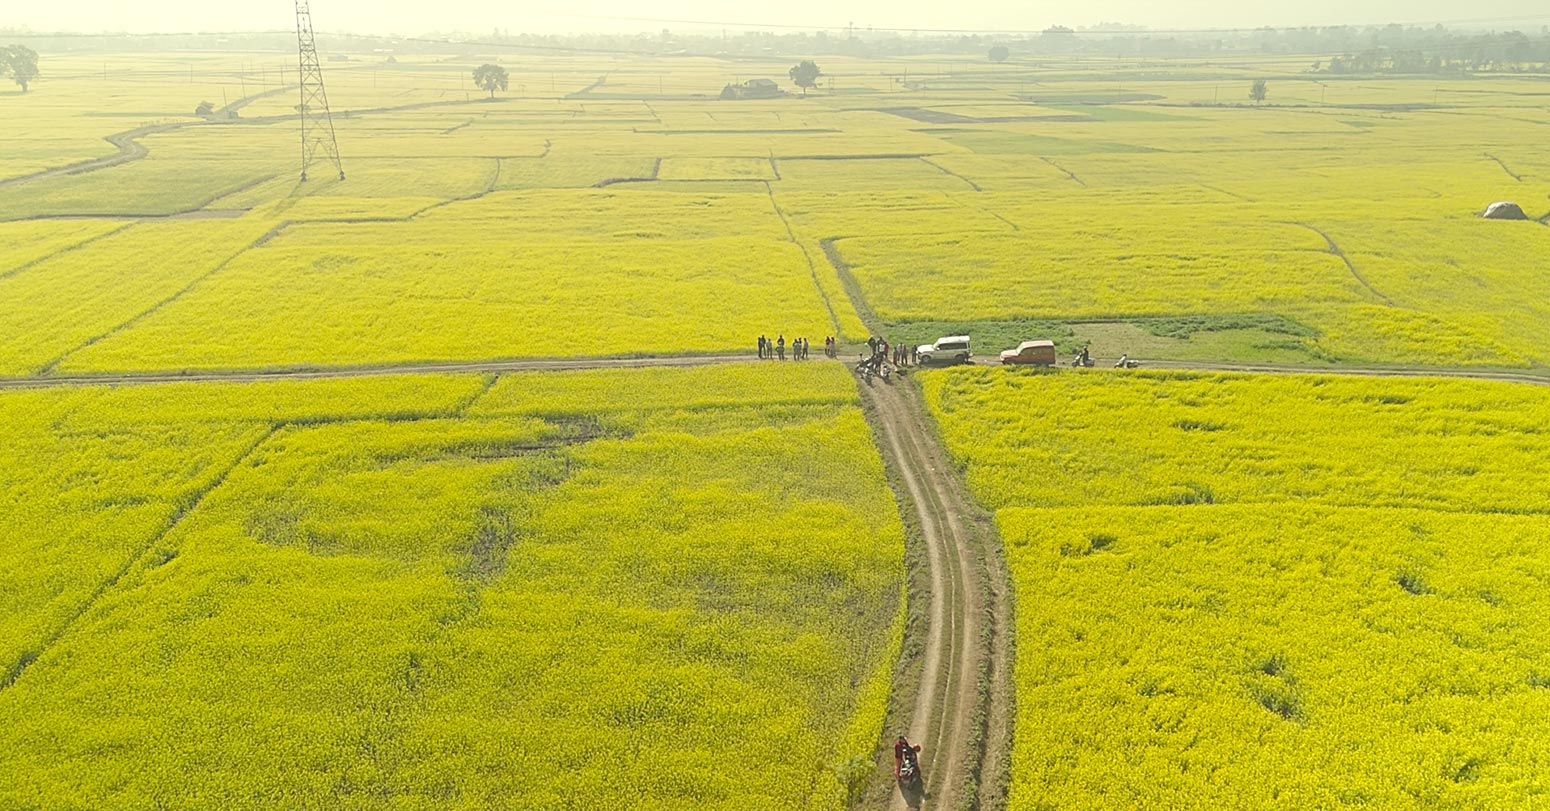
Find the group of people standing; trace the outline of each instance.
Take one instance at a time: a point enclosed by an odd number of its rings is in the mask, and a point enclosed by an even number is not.
[[[786,360],[787,341],[782,334],[772,341],[762,334],[758,338],[758,358],[763,359],[777,359],[782,361]],[[793,360],[804,360],[809,358],[810,342],[805,338],[796,338],[789,343]],[[825,354],[834,357],[836,343],[834,338],[830,337],[825,339]]]
[[[918,349],[901,346],[894,346],[884,339],[877,337],[869,337],[867,344],[871,353],[872,359],[886,359],[897,367],[914,364],[918,359]]]

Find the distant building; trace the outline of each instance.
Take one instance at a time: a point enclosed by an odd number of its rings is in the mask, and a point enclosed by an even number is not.
[[[776,98],[787,95],[774,80],[760,78],[749,80],[739,85],[730,84],[726,85],[720,95],[721,99],[767,99]]]

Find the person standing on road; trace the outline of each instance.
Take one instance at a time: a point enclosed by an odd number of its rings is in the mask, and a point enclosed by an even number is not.
[[[758,358],[763,359],[765,355],[767,341],[764,335],[761,334],[758,338]]]
[[[909,351],[912,365],[918,365],[918,346],[910,347]]]
[[[783,334],[777,336],[776,345],[779,360],[784,361],[785,359],[785,350],[786,342]]]

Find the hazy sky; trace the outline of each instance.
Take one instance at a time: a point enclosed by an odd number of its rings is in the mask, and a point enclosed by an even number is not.
[[[707,0],[531,0],[527,1],[451,0],[418,3],[401,0],[311,0],[318,31],[349,30],[365,33],[416,33],[457,30],[482,33],[498,27],[511,31],[562,32],[601,30],[616,32],[652,31],[665,27],[687,30],[707,27],[615,18],[625,17],[842,28],[847,22],[893,28],[1039,29],[1054,24],[1077,26],[1111,21],[1162,27],[1186,28],[1476,21],[1495,27],[1517,27],[1535,30],[1550,22],[1550,5],[1543,0],[1486,0],[1465,4],[1450,0],[1303,0],[1293,3],[1263,4],[1233,0],[968,0],[964,2],[902,4],[877,0],[792,0],[766,4],[711,2]],[[55,2],[6,2],[0,8],[0,27],[26,26],[41,31],[61,30],[150,32],[284,29],[294,24],[291,0],[62,0]],[[1490,20],[1523,20],[1518,26]]]

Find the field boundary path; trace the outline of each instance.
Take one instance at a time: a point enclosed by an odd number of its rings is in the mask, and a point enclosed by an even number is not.
[[[223,118],[207,120],[166,122],[146,125],[104,136],[104,140],[118,150],[112,154],[10,178],[0,179],[0,188],[12,186],[53,177],[78,174],[109,168],[144,158],[149,155],[149,149],[138,141],[144,137],[212,123],[232,123],[239,119],[224,119],[257,100],[293,90],[296,86],[286,86],[265,91],[238,99],[215,112]]]
[[[149,153],[148,148],[139,143],[139,139],[151,135],[173,131],[191,126],[195,122],[170,122],[143,126],[105,136],[102,138],[116,149],[115,153],[33,173],[0,180],[0,188],[4,188],[54,177],[84,173],[116,166],[146,157]]]
[[[6,690],[17,682],[28,668],[57,643],[78,623],[82,621],[121,580],[150,556],[160,542],[176,529],[187,515],[191,513],[235,471],[247,461],[284,426],[282,422],[270,425],[263,434],[249,444],[237,457],[209,482],[192,494],[181,500],[160,530],[153,533],[120,566],[95,588],[80,606],[48,633],[39,644],[25,651],[0,677],[0,691]]]

